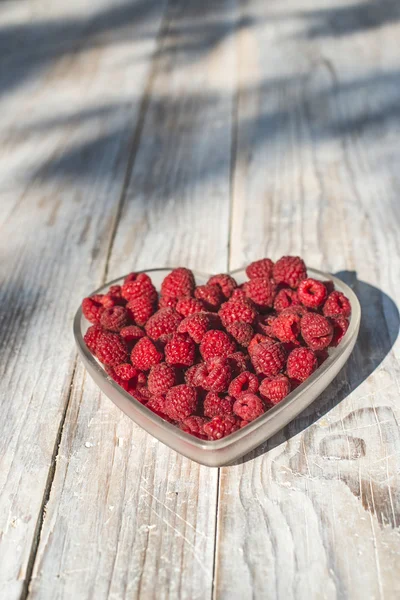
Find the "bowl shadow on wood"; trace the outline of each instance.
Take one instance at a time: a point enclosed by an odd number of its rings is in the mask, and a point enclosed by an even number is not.
[[[260,446],[231,465],[237,465],[253,459],[269,451],[282,443],[282,433],[286,441],[305,430],[330,411],[344,399],[375,371],[390,351],[398,336],[400,323],[399,312],[395,303],[387,294],[375,287],[358,279],[355,271],[340,271],[334,275],[345,282],[354,290],[361,304],[361,322],[359,335],[354,350],[346,364],[339,374],[320,396],[294,420],[287,425],[282,432],[276,434]]]

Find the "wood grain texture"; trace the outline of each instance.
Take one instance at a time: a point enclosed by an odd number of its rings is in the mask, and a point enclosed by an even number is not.
[[[57,467],[41,535],[29,597],[33,599],[108,598],[179,598],[191,600],[209,598],[212,594],[218,471],[200,466],[170,450],[141,430],[117,410],[108,399],[100,395],[78,366],[57,460]],[[134,269],[179,263],[214,272],[226,270],[230,208],[232,124],[236,76],[235,57],[232,35],[235,24],[236,4],[231,0],[219,3],[172,2],[167,11],[141,133],[109,261],[108,277],[112,278]]]
[[[361,301],[363,314],[359,340],[348,365],[321,397],[295,421],[240,464],[221,470],[217,536],[216,589],[217,598],[352,598],[397,598],[400,592],[397,574],[400,564],[399,539],[400,511],[399,470],[400,463],[399,396],[399,314],[394,302],[400,298],[398,233],[399,227],[398,174],[393,143],[399,129],[399,59],[391,54],[400,33],[399,18],[386,19],[379,10],[367,12],[373,5],[323,2],[250,3],[246,5],[243,20],[248,23],[240,34],[240,92],[232,226],[231,267],[237,267],[260,256],[300,253],[310,265],[337,273],[353,286]]]
[[[5,19],[0,34],[0,42],[8,47],[1,68],[2,145],[1,232],[0,240],[1,270],[1,406],[2,412],[0,442],[0,597],[12,600],[25,594],[25,582],[31,568],[30,559],[42,518],[42,506],[48,493],[57,446],[68,400],[75,359],[71,330],[72,317],[81,297],[102,281],[128,160],[130,144],[147,80],[163,6],[162,2],[140,15],[140,3],[132,3],[124,19],[121,3],[104,4],[86,13],[81,7],[74,13],[72,4],[63,9],[60,2],[58,17],[41,13],[41,3],[31,3]],[[138,38],[133,43],[129,36],[135,33]]]

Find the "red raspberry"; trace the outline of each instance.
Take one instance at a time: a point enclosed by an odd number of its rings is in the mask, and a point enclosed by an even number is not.
[[[351,313],[351,306],[349,301],[346,296],[342,293],[338,291],[333,291],[328,297],[323,307],[323,312],[324,316],[334,318],[343,317],[348,318]]]
[[[160,394],[159,395],[155,395],[150,398],[146,405],[146,407],[159,416],[165,420],[169,422],[174,422],[167,416],[165,407],[166,401],[166,397]]]
[[[256,318],[257,312],[253,303],[246,298],[240,299],[235,299],[231,298],[230,300],[222,305],[218,313],[224,326],[227,327],[236,322],[244,322],[252,325]]]
[[[259,390],[261,397],[265,400],[269,402],[269,404],[276,405],[288,395],[290,391],[290,381],[285,375],[281,374],[275,377],[267,377],[261,382]]]
[[[176,421],[181,421],[195,413],[197,406],[197,393],[195,389],[184,384],[181,385],[175,386],[168,390],[166,395],[165,410],[167,415],[172,419]]]
[[[120,332],[121,337],[127,342],[129,343],[133,342],[134,343],[136,342],[140,339],[146,336],[144,330],[139,327],[135,325],[130,325],[128,326],[123,328]]]
[[[184,298],[179,300],[176,305],[176,310],[181,316],[186,317],[201,312],[205,312],[206,310],[205,304],[200,300],[191,297],[189,298]]]
[[[99,337],[103,330],[99,325],[91,325],[87,330],[84,336],[84,340],[91,353],[95,354],[97,342]]]
[[[96,325],[100,324],[101,315],[105,309],[101,302],[103,295],[94,295],[96,296],[88,297],[84,298],[82,302],[82,312],[85,318],[91,323]]]
[[[130,316],[135,323],[140,326],[144,326],[150,318],[154,313],[156,309],[156,302],[151,298],[146,295],[139,297],[128,302],[126,308]]]
[[[122,296],[121,291],[122,289],[120,285],[115,285],[110,287],[107,293],[102,297],[101,302],[105,308],[110,308],[117,305],[126,305],[126,300]]]
[[[256,318],[255,328],[257,332],[263,335],[271,336],[272,332],[272,324],[275,319],[277,315],[274,313],[266,315],[258,315],[257,320]]]
[[[234,291],[237,287],[237,283],[230,275],[226,274],[219,274],[211,277],[208,281],[208,285],[215,285],[219,287],[225,299],[229,299],[232,295]]]
[[[185,318],[180,324],[178,328],[178,333],[188,333],[195,343],[200,344],[206,332],[210,330],[219,328],[221,324],[217,314],[209,312],[203,312],[201,313],[196,313]]]
[[[205,333],[200,345],[200,352],[203,359],[207,362],[215,358],[225,358],[236,351],[236,344],[225,332],[217,330],[210,330]]]
[[[332,320],[334,331],[333,336],[331,344],[333,346],[337,346],[340,342],[346,333],[349,326],[349,320],[344,317],[338,317]]]
[[[272,307],[276,291],[276,285],[272,280],[265,278],[253,278],[244,284],[243,288],[247,297],[251,299],[259,310],[263,310]]]
[[[227,331],[229,332],[239,345],[246,347],[248,346],[254,335],[254,331],[251,325],[247,323],[238,322],[232,324],[227,327]]]
[[[177,381],[177,377],[175,369],[171,367],[165,363],[161,363],[153,366],[150,370],[147,383],[149,389],[152,394],[157,395],[166,393],[168,389],[169,389],[176,385]]]
[[[266,278],[271,279],[274,263],[269,258],[265,258],[253,262],[246,267],[246,273],[249,279],[260,278]]]
[[[278,343],[274,344],[267,342],[263,342],[254,347],[251,357],[251,360],[255,369],[256,373],[272,376],[276,375],[283,369],[285,362],[285,352],[281,344]]]
[[[176,308],[178,302],[178,298],[159,297],[159,309],[164,308]]]
[[[301,319],[301,334],[306,344],[313,350],[321,350],[327,347],[331,343],[333,335],[333,326],[324,316],[311,312],[304,315]]]
[[[256,393],[259,388],[259,384],[257,376],[252,373],[248,371],[244,371],[235,378],[230,384],[228,390],[229,395],[237,399],[244,393]]]
[[[124,279],[124,283],[127,283],[131,281],[135,281],[138,276],[138,273],[134,272],[130,272]]]
[[[187,367],[193,365],[195,360],[195,344],[189,335],[176,333],[167,343],[165,347],[165,357],[167,364],[179,367]]]
[[[203,302],[205,306],[208,311],[217,311],[220,307],[223,301],[224,301],[224,297],[220,287],[216,285],[205,285],[196,287],[194,293],[195,297]]]
[[[131,353],[131,363],[137,368],[142,371],[149,371],[151,367],[162,362],[163,358],[163,353],[159,350],[151,339],[147,337],[142,337],[135,345]]]
[[[130,320],[128,312],[126,308],[118,305],[111,308],[106,308],[101,315],[100,319],[100,323],[103,328],[112,331],[117,332],[128,325]]]
[[[287,373],[290,379],[293,379],[302,382],[306,380],[316,369],[318,365],[317,359],[315,353],[309,348],[300,347],[293,350],[289,355],[287,362]]]
[[[240,428],[242,428],[246,426],[251,422],[246,420],[241,420],[240,423]]]
[[[279,314],[279,316],[285,316],[283,315],[293,314],[297,315],[301,317],[302,316],[308,312],[307,308],[299,304],[294,305],[294,304],[289,307],[282,310]]]
[[[275,263],[273,270],[273,278],[277,284],[285,284],[292,288],[297,288],[300,282],[307,277],[307,273],[305,263],[300,257],[294,256],[284,256]]]
[[[204,432],[204,425],[208,422],[204,418],[197,416],[190,416],[185,419],[181,422],[179,426],[181,430],[192,435],[201,439],[208,439]]]
[[[299,301],[298,296],[296,291],[289,288],[284,288],[279,291],[275,297],[274,302],[274,308],[278,313],[287,308],[294,305],[298,305]]]
[[[130,387],[130,384],[128,380],[125,380],[118,376],[113,367],[111,367],[107,365],[105,365],[105,370],[108,376],[112,378],[116,383],[126,391],[129,391]],[[133,389],[137,388],[134,385],[132,389]]]
[[[227,391],[232,378],[232,369],[227,358],[214,359],[209,365],[204,364],[196,371],[195,384],[208,391],[221,392]]]
[[[204,425],[204,431],[210,440],[218,440],[231,434],[239,429],[239,420],[232,415],[226,415],[224,416],[216,416],[210,421]]]
[[[101,363],[114,367],[122,363],[128,362],[128,349],[124,340],[116,333],[104,331],[98,336],[96,347],[96,356]]]
[[[273,321],[271,328],[273,336],[283,342],[287,343],[289,342],[299,346],[300,343],[298,339],[300,333],[300,317],[295,314],[288,314],[282,315],[282,314]]]
[[[192,296],[195,285],[193,273],[188,269],[180,267],[173,270],[164,279],[161,286],[161,294],[163,297],[176,298]]]
[[[169,338],[171,334],[175,333],[182,319],[182,317],[172,308],[164,308],[157,311],[147,322],[145,328],[147,335],[154,340],[158,340],[164,344]]]
[[[260,416],[265,412],[264,405],[260,397],[252,393],[245,393],[240,396],[235,402],[233,406],[233,410],[236,415],[245,420],[249,422],[254,420]]]
[[[129,302],[138,298],[142,296],[146,296],[154,302],[157,300],[157,293],[149,275],[143,273],[138,274],[131,274],[132,278],[125,282],[122,286],[121,292],[123,297]]]
[[[317,308],[321,306],[324,302],[327,296],[327,291],[325,285],[321,282],[311,278],[309,278],[300,282],[297,292],[300,302],[305,306],[311,308]]]
[[[231,365],[232,371],[233,376],[235,377],[244,371],[248,370],[250,367],[250,362],[249,357],[242,352],[236,352],[228,356],[228,359]]]
[[[132,379],[136,379],[137,380],[139,373],[139,371],[129,363],[123,363],[118,365],[113,369],[118,377],[125,381],[128,381]]]
[[[233,413],[233,406],[234,400],[231,396],[209,391],[205,398],[203,407],[205,417],[212,418],[218,416],[228,415]]]
[[[248,347],[248,351],[250,356],[251,357],[254,351],[259,344],[264,343],[271,344],[275,344],[275,340],[271,337],[267,335],[260,334],[256,334],[252,339]]]
[[[197,378],[197,374],[198,370],[202,368],[203,363],[199,363],[192,366],[187,369],[184,374],[185,383],[189,386],[192,387],[198,387]]]

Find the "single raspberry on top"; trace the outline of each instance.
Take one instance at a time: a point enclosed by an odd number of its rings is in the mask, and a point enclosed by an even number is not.
[[[144,326],[152,315],[153,315],[156,309],[156,304],[155,300],[150,297],[146,295],[144,295],[137,298],[131,300],[127,303],[126,308],[131,318],[136,324],[140,326]]]
[[[316,369],[318,367],[318,363],[316,355],[310,348],[300,347],[293,350],[289,355],[287,362],[287,374],[289,378],[302,382],[306,380]]]
[[[222,292],[220,287],[216,285],[207,284],[196,287],[194,293],[195,297],[203,302],[205,306],[208,311],[217,311],[220,307],[225,298]]]
[[[137,368],[142,371],[149,371],[151,367],[162,362],[163,358],[163,353],[159,350],[151,339],[147,337],[142,337],[135,345],[131,353],[131,363]]]
[[[82,302],[82,312],[85,318],[91,323],[96,325],[100,324],[100,320],[101,316],[105,309],[102,303],[103,295],[95,295],[93,296],[84,298]]]
[[[263,374],[269,376],[277,375],[284,367],[286,355],[281,343],[272,344],[268,342],[263,342],[254,347],[251,358],[256,373]]]
[[[236,344],[225,332],[218,330],[210,330],[205,333],[200,345],[200,352],[203,359],[207,362],[215,358],[225,358],[234,353],[236,349]]]
[[[274,262],[268,258],[264,258],[259,260],[255,261],[248,265],[246,269],[246,273],[249,279],[258,278],[266,278],[270,279],[272,275],[273,268]]]
[[[224,326],[227,327],[236,322],[243,322],[252,325],[256,318],[257,312],[253,302],[246,298],[232,299],[222,305],[218,313]]]
[[[149,275],[143,273],[138,274],[131,274],[131,278],[124,282],[121,289],[121,294],[128,302],[137,298],[144,295],[151,299],[151,300],[156,301],[157,297],[157,293]]]
[[[121,378],[122,380],[127,381],[134,379],[137,380],[140,373],[135,367],[128,363],[122,363],[114,367],[114,370],[117,376]]]
[[[165,363],[161,363],[153,366],[150,371],[147,382],[148,388],[152,394],[157,395],[165,393],[177,383],[177,377],[176,370],[172,367]]]
[[[184,367],[188,367],[194,364],[195,360],[195,353],[196,349],[193,341],[188,334],[175,333],[171,339],[167,343],[165,347],[165,359],[168,364],[179,368]]]
[[[289,394],[290,390],[290,381],[284,374],[280,374],[274,377],[267,377],[261,382],[259,390],[260,396],[270,404],[274,405],[278,403],[282,400]]]
[[[234,400],[231,396],[220,393],[209,391],[205,397],[203,407],[204,415],[209,418],[231,414],[233,413],[233,406]]]
[[[175,269],[164,278],[161,287],[161,296],[169,298],[178,298],[192,296],[195,285],[194,275],[189,269],[181,267]]]
[[[229,435],[235,431],[239,430],[240,424],[239,426],[240,421],[236,417],[232,415],[227,415],[223,416],[216,416],[210,421],[204,425],[204,430],[206,434],[210,440],[218,440]]]
[[[207,421],[203,418],[199,416],[189,416],[180,423],[179,426],[181,430],[192,435],[201,439],[208,439],[204,432],[204,426]]]
[[[284,288],[279,291],[275,297],[274,302],[274,308],[278,313],[287,308],[293,305],[298,305],[300,302],[298,296],[297,291],[293,290],[290,288]]]
[[[244,371],[231,381],[228,390],[229,395],[237,399],[244,393],[256,393],[259,388],[259,384],[257,376],[252,373],[248,371]]]
[[[272,280],[260,277],[251,279],[244,284],[243,288],[247,297],[251,299],[259,310],[264,310],[273,306],[274,299],[276,291],[276,285]]]
[[[275,344],[276,340],[271,337],[270,336],[257,333],[258,334],[255,334],[250,343],[248,347],[248,352],[250,356],[251,357],[254,351],[258,345],[262,343],[271,344]]]
[[[221,392],[225,392],[227,391],[232,378],[232,369],[228,359],[224,358],[213,359],[215,360],[208,364],[203,363],[201,367],[197,370],[195,381],[196,385],[200,386],[207,391]]]
[[[300,282],[297,292],[300,302],[305,306],[311,308],[317,308],[321,306],[324,302],[327,296],[327,290],[324,284],[320,281],[310,278],[308,278]]]
[[[196,412],[198,399],[196,389],[188,386],[186,384],[182,384],[173,387],[168,390],[166,394],[165,411],[170,418],[176,421],[182,421]]]
[[[170,334],[173,334],[177,329],[182,320],[182,316],[177,313],[173,308],[162,308],[155,313],[147,322],[145,328],[147,334],[151,339],[160,341],[164,343],[169,339]]]
[[[96,345],[96,355],[99,361],[106,365],[114,367],[122,363],[126,363],[128,359],[128,349],[124,340],[116,333],[105,331],[103,331],[98,337]]]
[[[91,353],[95,355],[97,342],[99,337],[103,331],[102,327],[98,325],[91,325],[87,330],[84,336],[84,340]]]
[[[208,285],[217,285],[220,289],[225,299],[229,299],[232,295],[234,291],[237,287],[237,284],[233,277],[227,274],[219,274],[211,277],[208,281]]]
[[[247,323],[238,322],[230,325],[226,328],[228,332],[236,341],[240,346],[247,347],[250,343],[254,335],[254,331],[251,325]]]
[[[196,313],[187,317],[178,325],[178,333],[188,333],[195,343],[200,344],[206,332],[212,329],[216,329],[220,328],[221,324],[219,317],[215,313],[207,312],[203,312],[199,313]]]
[[[272,331],[272,335],[281,341],[286,343],[290,342],[296,345],[301,344],[298,338],[300,334],[300,317],[295,314],[288,314],[282,315],[282,312],[273,322],[271,327]]]
[[[330,317],[334,318],[343,317],[348,318],[351,313],[351,306],[349,301],[347,297],[342,293],[338,291],[332,291],[329,295],[323,307],[323,313],[326,317]]]
[[[206,311],[205,304],[200,300],[191,297],[179,299],[176,305],[176,310],[181,316],[186,317],[197,313]]]
[[[236,400],[233,406],[233,410],[236,415],[245,420],[250,422],[262,415],[265,412],[264,405],[260,397],[252,393],[244,393]]]
[[[300,282],[307,277],[306,267],[304,262],[299,256],[282,256],[275,264],[273,268],[273,278],[277,284],[285,284],[292,288],[297,288]]]
[[[106,308],[101,315],[100,319],[100,323],[103,328],[112,331],[117,332],[128,325],[130,321],[129,314],[125,307],[116,305],[111,308]]]
[[[326,318],[319,314],[310,312],[305,314],[301,319],[301,334],[306,344],[313,350],[321,350],[329,346],[332,340],[333,334],[333,326]]]
[[[120,330],[120,334],[123,339],[128,343],[134,343],[140,339],[146,336],[145,331],[138,326],[134,325],[130,325]]]

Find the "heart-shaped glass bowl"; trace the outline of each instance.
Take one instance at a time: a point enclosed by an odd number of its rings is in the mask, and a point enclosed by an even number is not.
[[[108,376],[103,367],[88,350],[83,337],[90,324],[83,316],[79,307],[74,319],[74,334],[79,353],[88,372],[103,392],[130,418],[149,433],[176,451],[204,465],[216,467],[228,464],[249,452],[268,439],[292,420],[315,400],[336,376],[347,360],[354,347],[359,330],[361,314],[360,305],[356,296],[349,286],[331,275],[314,269],[308,269],[309,276],[322,281],[332,280],[336,290],[344,293],[351,303],[352,311],[349,328],[338,347],[330,349],[328,358],[307,380],[289,394],[284,400],[244,428],[218,441],[207,441],[199,439],[182,431],[177,427],[165,421],[137,401]],[[159,290],[163,279],[172,270],[168,268],[147,270],[155,286]],[[97,289],[93,294],[105,293],[111,285],[123,283],[124,276]],[[248,278],[242,269],[231,273],[240,284]],[[206,283],[210,276],[205,274],[194,272],[198,286]]]

